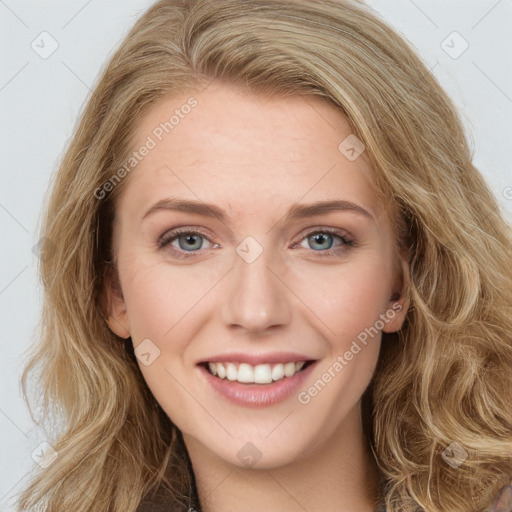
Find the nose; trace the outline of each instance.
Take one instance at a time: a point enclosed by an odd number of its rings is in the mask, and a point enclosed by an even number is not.
[[[238,327],[252,334],[264,334],[268,329],[289,324],[291,317],[291,306],[290,301],[292,293],[285,283],[283,277],[284,272],[279,267],[269,251],[265,250],[256,260],[249,263],[237,255],[236,256],[233,270],[229,274],[229,286],[228,295],[222,307],[222,322],[230,329]]]

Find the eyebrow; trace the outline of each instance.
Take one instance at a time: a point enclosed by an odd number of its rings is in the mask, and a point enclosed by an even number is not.
[[[285,222],[342,211],[347,211],[356,213],[375,221],[373,215],[368,211],[359,205],[347,200],[327,200],[306,204],[295,204],[289,209],[284,218]],[[149,208],[141,219],[143,220],[155,212],[164,210],[190,213],[212,218],[216,217],[226,224],[227,220],[227,215],[225,211],[214,204],[179,198],[167,198],[159,201]]]

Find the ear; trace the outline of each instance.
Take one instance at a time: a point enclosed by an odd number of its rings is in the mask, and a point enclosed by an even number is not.
[[[130,337],[130,326],[117,269],[113,265],[109,265],[105,274],[103,290],[102,303],[103,308],[108,325],[113,332],[120,337],[125,339]]]
[[[387,320],[382,330],[384,333],[393,333],[400,330],[405,320],[410,303],[408,288],[408,262],[404,255],[400,255],[396,266],[395,279],[389,301],[386,305],[385,317]]]

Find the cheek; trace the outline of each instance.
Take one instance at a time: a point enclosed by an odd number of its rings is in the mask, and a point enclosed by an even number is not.
[[[200,268],[186,267],[179,267],[162,264],[145,264],[142,260],[136,267],[128,270],[126,282],[123,288],[133,341],[139,341],[145,338],[153,338],[161,342],[170,337],[177,339],[175,334],[186,324],[190,329],[190,324],[200,319],[202,302],[223,275],[216,270],[209,270],[204,267]]]
[[[290,282],[294,283],[292,288],[296,294],[307,307],[309,311],[309,317],[317,317],[316,323],[324,334],[327,339],[336,340],[341,346],[349,342],[366,328],[375,324],[380,314],[384,312],[388,299],[391,277],[388,261],[368,253],[367,257],[356,258],[345,264],[335,265],[328,267],[306,267],[290,276]]]

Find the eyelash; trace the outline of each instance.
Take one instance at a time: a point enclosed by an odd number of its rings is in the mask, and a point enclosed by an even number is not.
[[[337,248],[323,251],[314,251],[320,257],[332,257],[348,250],[348,248],[357,246],[356,242],[350,238],[336,230],[331,228],[321,228],[309,232],[298,242],[293,245],[294,249],[298,245],[305,239],[316,234],[327,234],[337,236],[342,242]],[[158,248],[162,249],[178,238],[183,235],[199,235],[203,237],[211,243],[211,241],[203,232],[179,228],[177,228],[163,234],[159,239],[157,243]],[[183,259],[202,255],[203,250],[195,251],[185,251],[177,249],[173,247],[173,251],[177,258]]]

